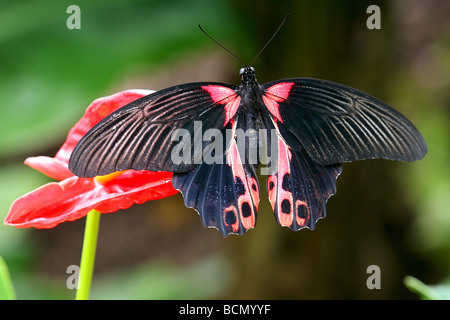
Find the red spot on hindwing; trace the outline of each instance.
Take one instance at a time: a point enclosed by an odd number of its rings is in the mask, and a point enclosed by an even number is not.
[[[232,231],[236,233],[239,229],[239,221],[238,214],[237,210],[235,206],[232,205],[228,207],[223,211],[223,220],[226,226],[231,227]]]
[[[236,144],[236,140],[234,140],[231,145],[226,158],[227,164],[231,167],[235,182],[238,178],[242,181],[245,190],[244,194],[240,195],[237,200],[238,209],[237,214],[243,226],[246,230],[253,228],[256,222],[256,212],[259,202],[259,197],[258,182],[256,178],[247,174]]]
[[[295,83],[291,82],[283,82],[274,85],[268,88],[262,96],[263,101],[265,105],[273,116],[281,122],[283,122],[279,110],[279,102],[283,102],[288,98],[290,91]]]
[[[297,210],[298,205],[306,205],[306,203],[297,201],[294,204],[294,197],[291,190],[286,190],[283,186],[283,180],[289,183],[290,179],[290,162],[292,159],[292,153],[282,139],[278,138],[277,152],[278,150],[277,159],[277,173],[273,175],[269,175],[267,180],[268,186],[268,192],[269,200],[272,206],[273,211],[276,213],[277,219],[281,226],[290,226],[294,223],[294,217],[300,226],[305,222],[295,217]]]
[[[302,227],[303,227],[307,219],[311,218],[310,217],[309,207],[305,201],[297,200],[295,204],[295,212],[297,212],[296,219],[298,225]],[[298,207],[303,206],[304,206],[307,213],[305,217],[301,217],[298,215],[298,211],[299,213],[301,209]]]
[[[234,90],[223,86],[217,85],[209,85],[205,86],[200,87],[209,93],[214,103],[219,104],[224,106],[225,112],[225,119],[224,126],[234,117],[239,107],[241,98]]]

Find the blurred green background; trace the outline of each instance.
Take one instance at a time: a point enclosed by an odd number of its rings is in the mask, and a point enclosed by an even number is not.
[[[408,117],[424,135],[430,150],[423,160],[411,164],[379,160],[346,164],[337,184],[339,192],[328,201],[326,219],[319,221],[315,231],[304,230],[296,232],[276,225],[261,178],[262,195],[257,227],[242,236],[223,238],[217,230],[204,229],[195,210],[185,208],[180,195],[132,207],[128,210],[102,216],[92,298],[109,299],[414,299],[419,297],[407,289],[402,280],[410,274],[427,284],[450,284],[450,19],[450,2],[438,0],[346,1],[301,0],[281,1],[172,0],[158,1],[63,1],[59,0],[29,1],[0,2],[0,216],[3,221],[14,199],[51,180],[22,164],[26,157],[41,155],[54,156],[72,126],[83,114],[86,107],[96,98],[131,88],[160,89],[185,82],[212,81],[239,83],[238,71],[242,64],[199,32],[198,23],[219,41],[249,63],[272,34],[287,13],[293,14],[279,34],[254,64],[260,83],[286,77],[314,77],[339,82],[367,92],[389,103]],[[8,264],[18,299],[73,299],[75,292],[66,288],[67,266],[79,264],[84,228],[83,220],[62,224],[51,230],[18,229],[0,225],[0,254]],[[381,30],[368,30],[366,7],[375,3],[381,8]],[[77,4],[81,10],[81,30],[69,30],[66,25],[68,5]],[[381,272],[381,290],[369,290],[366,285],[369,265],[379,265]]]

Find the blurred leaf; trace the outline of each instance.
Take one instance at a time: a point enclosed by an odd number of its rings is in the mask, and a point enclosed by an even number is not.
[[[212,257],[193,264],[179,268],[169,263],[159,262],[153,262],[149,264],[142,265],[137,268],[128,270],[121,273],[117,273],[94,280],[93,286],[91,294],[91,299],[186,299],[207,299],[218,295],[226,289],[232,284],[232,278],[230,272],[230,266],[225,259],[218,257]]]
[[[0,300],[12,300],[16,299],[16,296],[15,292],[6,263],[0,255]]]
[[[450,300],[450,284],[444,284],[429,286],[425,284],[416,278],[411,276],[406,276],[404,280],[405,286],[412,292],[417,294],[424,300]]]
[[[446,111],[448,107],[448,89],[446,89],[450,84],[450,79],[446,80],[446,87],[434,89],[427,88],[409,73],[405,72],[393,82],[392,90],[396,90],[396,98],[400,104],[416,110],[413,121],[422,133],[428,145],[428,153],[422,160],[407,166],[398,172],[398,177],[408,186],[404,190],[416,212],[416,216],[414,220],[414,230],[411,234],[411,239],[419,251],[432,253],[431,258],[442,268],[450,268],[450,235],[448,231],[450,227],[450,216],[448,208],[450,207],[450,168],[448,164],[450,160],[450,146],[449,142],[450,132],[448,124],[450,120],[450,114]],[[447,62],[436,60],[443,64],[450,64],[450,57]]]
[[[31,270],[27,272],[21,272],[19,273],[10,266],[11,272],[13,273],[15,289],[18,299],[23,300],[72,300],[74,297],[74,290],[69,290],[66,285],[66,278],[56,277],[54,276],[50,277],[47,275],[37,273]],[[38,263],[35,259],[34,264]]]
[[[16,257],[21,259],[26,255],[30,254],[30,248],[32,244],[26,242],[26,238],[28,233],[28,229],[21,229],[3,225],[3,221],[8,213],[10,207],[14,200],[23,195],[44,184],[49,181],[44,175],[22,164],[14,164],[0,167],[0,250],[0,255],[9,258]]]
[[[70,16],[65,11],[72,2],[55,0],[41,1],[24,1],[0,5],[0,67],[2,71],[0,75],[0,157],[10,156],[27,150],[31,153],[63,140],[72,123],[81,116],[84,109],[94,99],[107,92],[116,83],[122,79],[169,62],[182,52],[198,50],[201,45],[212,45],[198,30],[197,25],[204,22],[213,33],[230,14],[230,10],[225,1],[216,1],[213,6],[207,5],[207,0],[142,1],[136,0],[124,2],[98,1],[77,1],[81,11],[81,30],[67,30],[66,19]],[[220,12],[221,19],[216,18]]]

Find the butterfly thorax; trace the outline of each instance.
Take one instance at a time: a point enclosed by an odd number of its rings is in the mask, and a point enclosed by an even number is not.
[[[244,109],[249,113],[259,113],[262,105],[261,92],[261,87],[256,80],[255,71],[253,67],[245,67],[240,70],[241,80],[241,84],[239,88],[239,92],[241,99],[240,106]]]

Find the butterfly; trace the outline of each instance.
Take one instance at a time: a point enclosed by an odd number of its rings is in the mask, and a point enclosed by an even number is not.
[[[294,230],[305,228],[314,229],[317,220],[326,216],[326,202],[336,191],[336,180],[342,170],[342,163],[365,159],[387,159],[399,161],[413,161],[423,158],[427,151],[426,142],[414,125],[400,113],[384,102],[366,93],[344,85],[324,80],[308,78],[293,78],[274,81],[260,85],[257,81],[254,68],[247,66],[240,70],[241,84],[236,85],[214,82],[187,83],[158,91],[132,102],[104,118],[85,135],[76,146],[70,158],[69,169],[79,177],[92,177],[129,169],[173,172],[173,186],[183,194],[185,205],[198,211],[204,226],[217,228],[223,235],[242,234],[255,226],[260,198],[260,187],[256,170],[261,167],[261,175],[265,176],[268,196],[277,222]]]

